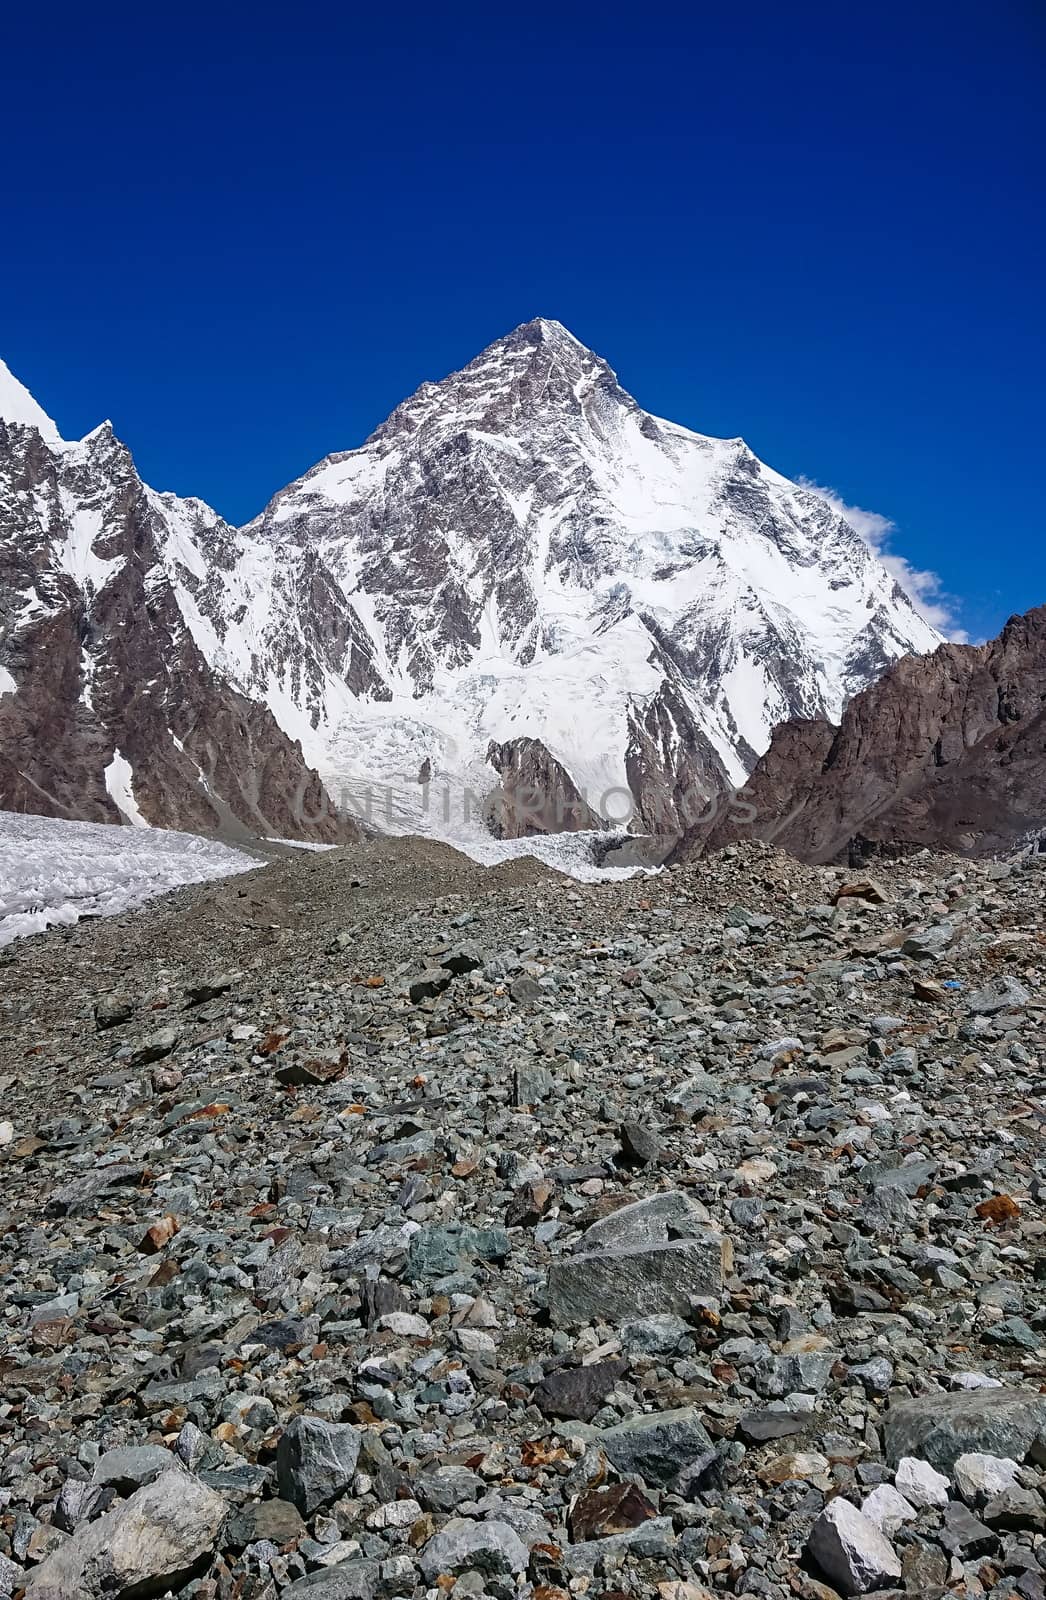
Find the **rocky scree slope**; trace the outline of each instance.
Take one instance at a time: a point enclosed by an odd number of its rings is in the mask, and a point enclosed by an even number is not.
[[[883,865],[879,881],[800,864],[751,843],[644,883],[574,886],[520,862],[489,876],[437,845],[419,857],[383,841],[172,896],[136,915],[15,944],[3,968],[0,1590],[59,1600],[154,1594],[194,1600],[340,1600],[371,1596],[700,1600],[716,1593],[821,1600],[854,1594],[1041,1598],[1046,1574],[1046,1413],[1043,1028],[1046,872],[1035,856],[1012,867],[926,858]]]
[[[856,533],[824,499],[769,470],[741,440],[712,440],[644,413],[604,363],[558,324],[539,318],[494,343],[462,371],[418,389],[359,449],[330,457],[276,496],[259,519],[237,533],[201,502],[148,491],[109,429],[65,447],[26,394],[0,443],[5,630],[0,640],[0,711],[13,725],[13,803],[70,806],[77,785],[89,796],[81,815],[110,814],[100,760],[119,748],[146,817],[193,827],[214,808],[194,769],[241,814],[235,791],[248,780],[232,734],[248,724],[242,694],[255,705],[249,760],[265,769],[259,805],[268,813],[280,782],[292,788],[292,758],[270,728],[274,721],[336,793],[362,807],[375,796],[381,826],[452,834],[492,824],[503,835],[589,826],[607,809],[655,832],[678,833],[711,793],[744,779],[781,718],[838,716],[847,697],[902,653],[932,649],[939,640]],[[56,684],[41,684],[47,651],[61,664]],[[57,766],[77,775],[63,790]]]
[[[739,798],[754,811],[754,820],[743,824],[745,834],[774,842],[806,861],[825,862],[854,851],[872,856],[886,847],[918,845],[986,855],[1007,851],[1046,832],[1046,606],[1012,618],[997,639],[980,646],[943,645],[931,655],[900,660],[881,679],[850,702],[838,727],[824,720],[795,720],[779,727]],[[726,817],[705,829],[693,829],[678,850],[684,855],[720,846],[738,836],[739,826]]]

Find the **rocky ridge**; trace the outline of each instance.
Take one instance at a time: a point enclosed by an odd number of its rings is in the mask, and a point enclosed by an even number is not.
[[[182,1600],[339,1600],[388,1596],[698,1600],[717,1593],[822,1600],[855,1594],[1042,1598],[1046,1579],[1046,1375],[1043,1049],[1046,877],[1040,858],[990,865],[927,857],[882,864],[876,878],[799,864],[757,843],[731,847],[710,860],[615,886],[574,885],[522,860],[488,874],[443,847],[382,842],[279,864],[234,882],[182,891],[133,915],[20,942],[5,952],[0,1017],[0,1316],[0,1590],[43,1600],[165,1594]]]
[[[129,453],[106,424],[71,446],[27,423],[0,421],[0,808],[106,823],[146,819],[155,826],[332,841],[353,835],[353,825],[339,818],[321,782],[266,706],[243,690],[209,658],[188,628],[169,575],[173,549],[185,560],[193,537],[219,548],[229,532],[206,506],[156,495],[141,482]]]
[[[741,836],[765,839],[805,860],[819,862],[922,846],[986,855],[1003,853],[1046,834],[1046,606],[1010,619],[997,639],[980,646],[943,645],[930,655],[902,659],[849,703],[838,727],[825,720],[797,720],[782,724],[738,797],[736,813],[689,831],[677,849],[680,856],[716,848]]]

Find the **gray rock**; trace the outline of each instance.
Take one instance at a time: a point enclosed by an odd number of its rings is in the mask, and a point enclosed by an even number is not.
[[[954,1464],[953,1475],[956,1487],[964,1500],[975,1503],[1000,1493],[1017,1482],[1019,1470],[1018,1464],[1010,1459],[976,1452],[961,1455]]]
[[[562,1549],[562,1563],[567,1572],[578,1577],[593,1573],[598,1569],[613,1570],[623,1557],[657,1560],[670,1556],[677,1542],[671,1517],[661,1517],[647,1520],[634,1529],[626,1532],[566,1546]]]
[[[0,1600],[9,1600],[23,1585],[25,1581],[25,1574],[22,1568],[5,1556],[0,1553]]]
[[[411,1237],[405,1274],[409,1281],[431,1283],[471,1270],[477,1260],[492,1261],[504,1259],[512,1249],[508,1235],[503,1228],[477,1228],[459,1223],[423,1227]]]
[[[615,1324],[643,1316],[686,1312],[696,1296],[718,1293],[723,1281],[723,1240],[717,1235],[709,1234],[699,1238],[688,1238],[645,1249],[613,1250],[558,1259],[550,1266],[548,1282],[548,1306],[553,1321],[563,1327],[603,1320]]]
[[[623,1350],[630,1354],[670,1354],[679,1348],[682,1341],[690,1336],[691,1330],[683,1318],[672,1314],[645,1318],[624,1324],[619,1333],[619,1339]]]
[[[949,1499],[949,1478],[938,1471],[928,1462],[915,1457],[902,1457],[897,1467],[896,1478],[896,1487],[911,1503],[918,1507],[945,1506]]]
[[[918,1511],[895,1487],[884,1483],[877,1486],[861,1504],[861,1513],[878,1528],[885,1538],[890,1539],[904,1525],[917,1519]]]
[[[939,1537],[943,1547],[954,1555],[961,1556],[983,1554],[993,1549],[997,1541],[992,1531],[976,1518],[967,1507],[959,1502],[950,1502],[944,1509],[942,1526]]]
[[[892,1385],[894,1374],[894,1364],[884,1357],[876,1357],[869,1361],[850,1367],[850,1376],[859,1380],[868,1394],[886,1394]]]
[[[94,1017],[96,1029],[101,1032],[124,1024],[130,1020],[133,1015],[133,1005],[129,1000],[112,996],[108,996],[97,1002],[94,1007]]]
[[[858,1595],[885,1587],[901,1577],[901,1563],[893,1547],[876,1525],[841,1496],[829,1503],[814,1523],[806,1548],[825,1575],[844,1595]]]
[[[238,1551],[260,1540],[268,1540],[278,1546],[284,1546],[298,1540],[305,1532],[305,1524],[297,1508],[289,1501],[277,1498],[249,1503],[232,1511],[226,1526],[224,1540],[226,1548]]]
[[[640,1166],[656,1164],[660,1159],[663,1147],[660,1137],[648,1124],[636,1121],[625,1121],[621,1126],[619,1135],[621,1144],[621,1158],[625,1164]]]
[[[746,1443],[757,1444],[801,1434],[813,1425],[816,1419],[812,1410],[799,1411],[768,1409],[747,1411],[738,1423],[738,1434]]]
[[[425,1509],[437,1512],[449,1512],[467,1501],[477,1499],[484,1489],[483,1480],[475,1473],[465,1466],[448,1465],[422,1471],[413,1482],[413,1487],[419,1502]]]
[[[142,1488],[120,1506],[76,1532],[29,1575],[26,1593],[41,1600],[104,1600],[143,1596],[179,1587],[192,1573],[197,1563],[214,1548],[226,1516],[226,1501],[184,1471],[173,1469]]]
[[[455,975],[463,975],[481,968],[484,964],[484,954],[476,943],[466,941],[457,945],[440,956],[439,963],[445,969]]]
[[[1004,1319],[983,1331],[982,1338],[985,1343],[1006,1346],[1016,1346],[1029,1351],[1037,1351],[1044,1342],[1024,1318],[1017,1316],[1012,1316]]]
[[[977,1015],[988,1016],[1025,1006],[1031,998],[1029,991],[1016,979],[1007,975],[1000,975],[971,996],[968,1003],[970,1011]]]
[[[165,1027],[146,1037],[132,1053],[130,1059],[133,1066],[149,1065],[164,1058],[172,1053],[178,1045],[179,1035],[174,1027]]]
[[[480,1522],[456,1517],[446,1524],[422,1549],[420,1559],[423,1576],[432,1585],[440,1575],[446,1573],[458,1575],[466,1571],[476,1571],[489,1576],[513,1576],[526,1570],[529,1558],[527,1548],[513,1528],[504,1522],[495,1520]]]
[[[708,1211],[693,1198],[680,1191],[669,1191],[623,1206],[591,1224],[580,1241],[579,1250],[587,1254],[604,1250],[619,1250],[641,1248],[682,1238],[699,1236],[708,1229]]]
[[[408,984],[409,999],[416,1005],[426,1000],[434,1000],[450,986],[454,974],[441,966],[426,969]]]
[[[306,1516],[338,1497],[352,1482],[360,1452],[360,1435],[352,1425],[327,1423],[319,1417],[298,1415],[280,1437],[276,1460],[277,1478],[281,1497],[290,1501]]]
[[[912,1160],[897,1165],[871,1164],[861,1170],[860,1178],[875,1189],[896,1189],[907,1197],[916,1195],[920,1189],[932,1182],[938,1170],[938,1163],[931,1160]]]
[[[71,1477],[63,1484],[56,1501],[52,1519],[53,1525],[62,1531],[71,1533],[83,1522],[87,1522],[108,1509],[116,1495],[115,1489],[98,1486]]]
[[[535,1389],[533,1399],[543,1416],[589,1421],[596,1413],[619,1379],[627,1369],[628,1363],[621,1358],[574,1367],[570,1367],[548,1374]]]
[[[142,1182],[146,1170],[143,1165],[128,1163],[112,1163],[99,1166],[76,1177],[57,1191],[49,1201],[46,1208],[49,1215],[69,1215],[91,1210],[98,1199],[121,1187],[136,1186]]]
[[[105,1453],[95,1465],[91,1481],[96,1485],[115,1487],[121,1496],[126,1496],[155,1479],[162,1473],[180,1465],[168,1450],[160,1446],[144,1445],[118,1448]]]
[[[651,1486],[668,1487],[691,1462],[708,1452],[712,1445],[698,1407],[683,1407],[634,1417],[604,1429],[575,1425],[563,1429],[602,1451],[621,1476],[640,1475]]]
[[[948,1474],[959,1457],[970,1452],[1009,1457],[1021,1462],[1036,1445],[1046,1441],[1046,1395],[1013,1387],[928,1395],[892,1405],[886,1415],[884,1427],[887,1459],[894,1467],[905,1455],[925,1459],[940,1471]]]
[[[1042,1494],[1014,1483],[990,1498],[982,1511],[983,1521],[993,1529],[1016,1530],[1028,1530],[1038,1534],[1046,1533],[1046,1502]]]
[[[360,1560],[350,1559],[331,1567],[318,1570],[298,1580],[282,1591],[281,1600],[373,1600],[379,1586],[380,1569],[378,1560]]]

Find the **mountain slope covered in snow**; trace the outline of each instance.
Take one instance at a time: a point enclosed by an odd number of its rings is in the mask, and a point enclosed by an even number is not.
[[[200,502],[127,488],[130,459],[107,431],[70,448],[47,443],[25,428],[8,430],[6,484],[16,452],[63,457],[55,514],[26,528],[24,508],[0,522],[0,564],[29,560],[77,595],[81,688],[96,696],[108,672],[129,693],[127,666],[109,656],[102,677],[90,643],[122,594],[120,624],[129,637],[161,615],[173,649],[191,653],[216,683],[267,713],[343,803],[355,802],[379,827],[424,829],[450,837],[592,826],[606,818],[669,833],[682,830],[709,795],[744,779],[777,722],[793,716],[838,718],[847,699],[901,654],[931,650],[940,640],[854,530],[826,500],[771,471],[739,440],[713,440],[647,414],[620,386],[610,368],[559,325],[539,318],[494,343],[461,372],[421,387],[358,449],[329,457],[277,495],[254,523],[236,532]],[[117,497],[135,496],[149,535],[130,547],[93,519],[103,481]],[[0,664],[22,689],[28,667],[24,614],[0,639]],[[135,717],[121,723],[119,751],[131,740]],[[147,793],[142,808],[155,821],[159,797]],[[146,742],[163,739],[155,721]]]
[[[124,822],[239,834],[338,839],[345,831],[319,781],[270,712],[206,659],[185,624],[171,576],[184,560],[199,566],[204,543],[214,552],[236,536],[203,504],[155,494],[140,482],[129,453],[106,423],[79,442],[67,443],[34,421],[0,418],[0,808],[92,821]],[[33,418],[18,384],[0,394],[0,407]]]

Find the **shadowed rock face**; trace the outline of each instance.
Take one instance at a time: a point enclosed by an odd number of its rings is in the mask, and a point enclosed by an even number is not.
[[[105,426],[76,446],[50,445],[32,428],[0,423],[0,637],[6,674],[0,699],[0,808],[114,823],[122,818],[104,778],[117,750],[133,772],[133,797],[144,819],[157,826],[284,835],[332,842],[347,834],[317,776],[265,706],[247,697],[208,663],[187,627],[158,549],[169,532],[161,501],[142,486],[127,451]]]
[[[487,798],[487,819],[491,832],[498,838],[521,838],[549,832],[573,832],[604,827],[604,820],[588,804],[566,771],[539,740],[523,737],[500,744],[492,742],[488,748],[488,761],[499,776],[500,782]]]
[[[893,845],[940,846],[962,853],[987,854],[1017,846],[1046,829],[1046,606],[1011,619],[997,639],[981,646],[943,645],[930,656],[904,658],[849,703],[839,728],[821,719],[783,723],[739,796],[757,813],[751,823],[724,822],[688,834],[676,855],[697,855],[741,837],[761,837],[812,863],[843,859],[856,839],[858,850],[869,854]]]

